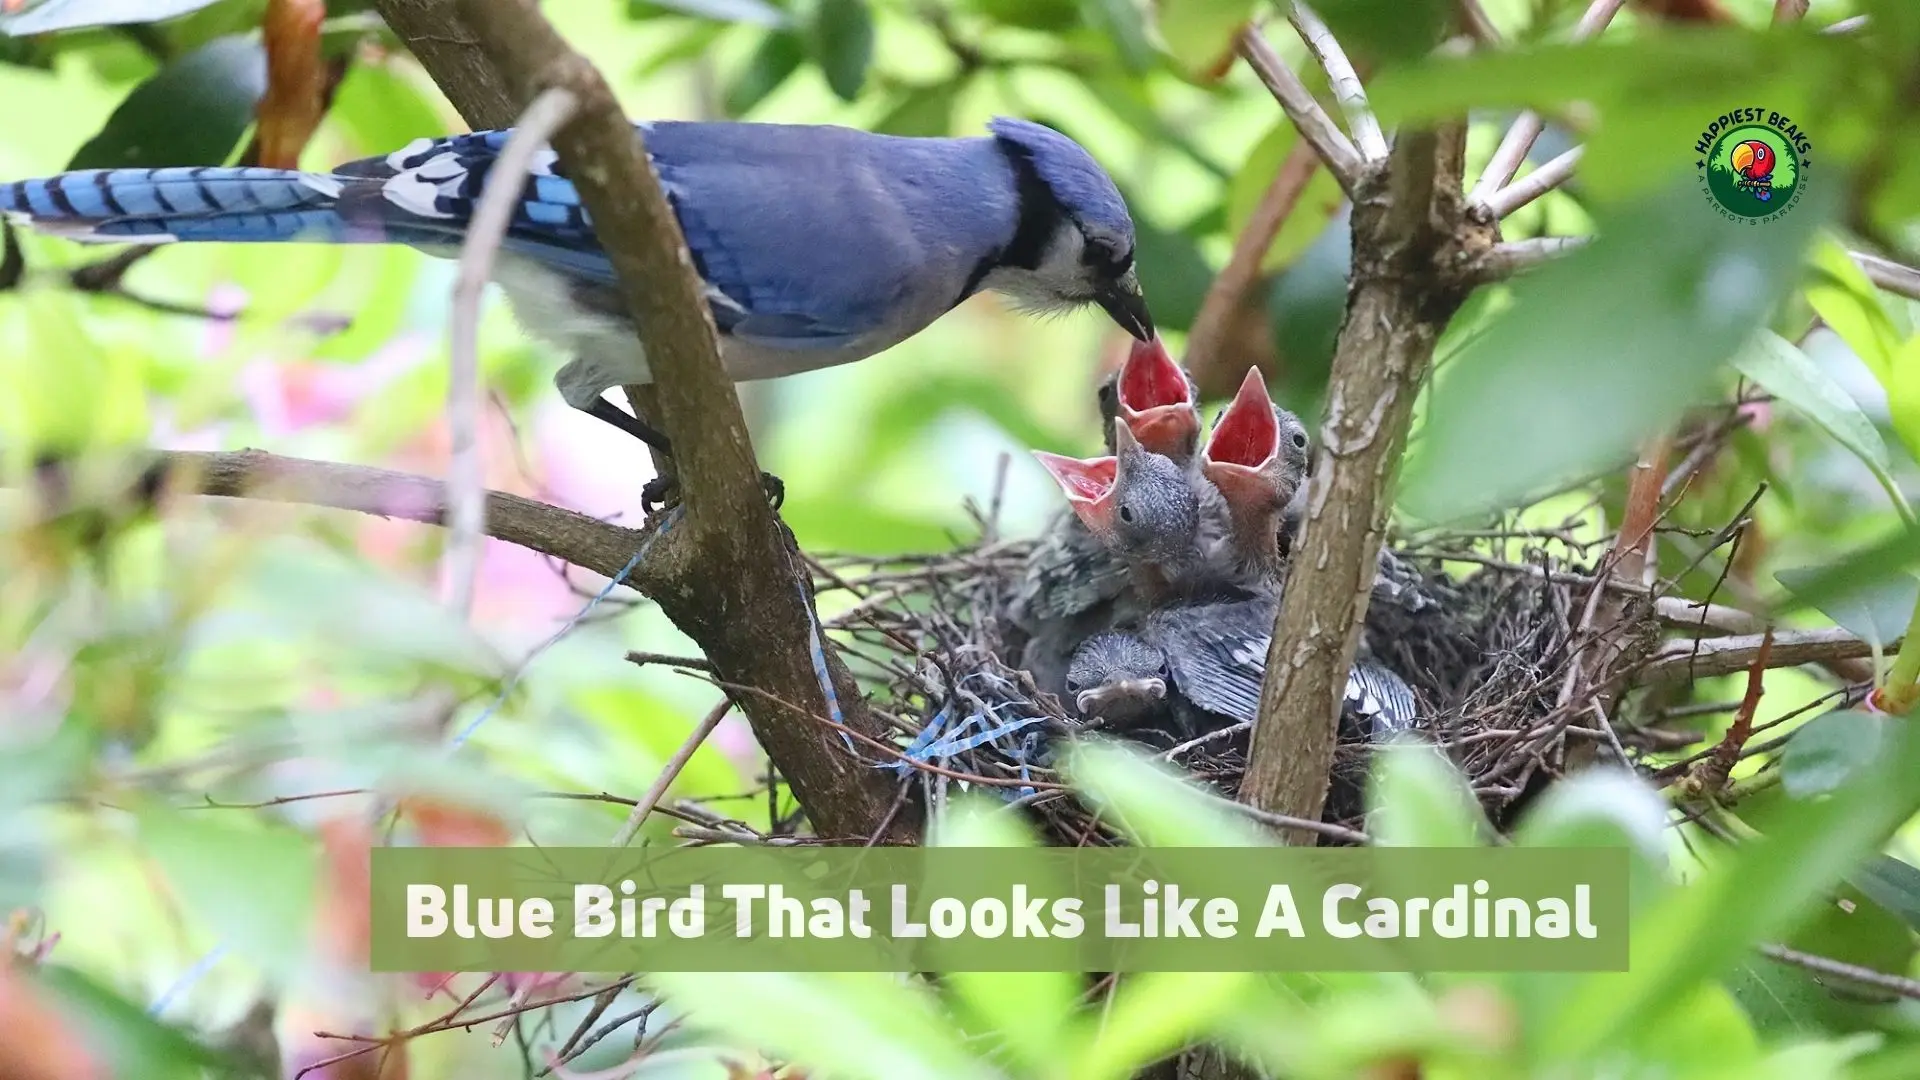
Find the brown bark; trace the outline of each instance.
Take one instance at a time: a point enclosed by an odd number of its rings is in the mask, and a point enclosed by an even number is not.
[[[821,835],[864,838],[880,828],[894,804],[895,784],[848,752],[841,736],[815,719],[831,712],[813,665],[811,600],[792,538],[766,501],[736,392],[720,363],[713,327],[678,226],[634,128],[591,63],[567,46],[528,0],[379,0],[382,13],[466,119],[478,128],[507,125],[544,88],[561,87],[573,92],[581,107],[553,142],[561,164],[574,181],[615,268],[654,375],[648,416],[671,439],[683,499],[679,522],[657,542],[633,583],[702,647],[721,681],[749,688],[735,697],[757,737]],[[828,649],[826,661],[838,706],[848,727],[880,736],[851,676]],[[884,838],[910,843],[917,829],[909,814],[900,814]],[[616,571],[632,553],[630,548],[612,564]]]
[[[1353,269],[1347,312],[1332,367],[1325,415],[1310,481],[1307,512],[1267,658],[1267,675],[1240,799],[1271,812],[1312,819],[1320,818],[1333,759],[1338,712],[1367,609],[1413,403],[1430,364],[1435,342],[1468,290],[1460,272],[1492,245],[1492,228],[1468,220],[1461,190],[1463,128],[1456,125],[1433,131],[1402,131],[1384,168],[1372,168],[1361,177],[1353,214]]]

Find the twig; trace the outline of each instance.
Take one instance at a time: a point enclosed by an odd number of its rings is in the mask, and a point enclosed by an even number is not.
[[[1503,219],[1562,184],[1571,177],[1584,152],[1584,147],[1577,146],[1562,153],[1518,180],[1500,189],[1486,200],[1486,207],[1495,219]]]
[[[1472,204],[1489,205],[1495,193],[1508,184],[1527,157],[1544,128],[1540,114],[1528,109],[1519,115],[1506,133],[1468,197]],[[1590,38],[1604,29],[1626,0],[1594,0],[1572,32],[1570,40],[1577,42]]]
[[[1775,26],[1799,21],[1805,16],[1809,8],[1810,0],[1775,0],[1772,22]]]
[[[665,765],[659,775],[636,803],[626,821],[610,843],[611,847],[619,848],[627,846],[654,808],[700,747],[735,705],[731,698],[724,698],[705,716]]]
[[[1229,259],[1208,289],[1189,335],[1184,364],[1205,390],[1212,385],[1228,386],[1245,372],[1225,371],[1227,329],[1248,295],[1261,283],[1263,262],[1285,222],[1291,216],[1321,160],[1307,142],[1295,144],[1281,165],[1237,239]]]
[[[1733,636],[1715,639],[1677,641],[1666,644],[1635,675],[1642,683],[1658,683],[1728,674],[1748,670],[1760,653],[1766,634]],[[1774,632],[1766,666],[1773,668],[1790,667],[1839,659],[1859,659],[1873,655],[1871,644],[1842,629],[1799,630]]]
[[[1775,961],[1804,969],[1817,974],[1840,978],[1893,993],[1904,998],[1920,1000],[1920,981],[1887,973],[1773,944],[1764,944],[1759,947],[1762,954]]]
[[[1242,803],[1235,802],[1228,804],[1251,819],[1274,828],[1311,833],[1359,845],[1371,845],[1371,839],[1368,834],[1339,825],[1270,812]]]
[[[1487,13],[1479,0],[1455,0],[1462,28],[1481,45],[1496,46],[1502,43],[1502,35]]]
[[[1866,27],[1870,21],[1870,16],[1864,15],[1858,15],[1839,20],[1822,29],[1820,33],[1834,35],[1852,33]]]
[[[1470,267],[1469,274],[1477,282],[1483,284],[1503,280],[1556,258],[1589,242],[1591,237],[1543,237],[1500,243],[1492,246]]]
[[[1289,9],[1289,19],[1328,76],[1330,85],[1347,118],[1354,144],[1364,160],[1371,162],[1384,161],[1387,155],[1387,144],[1377,119],[1370,110],[1362,83],[1353,65],[1324,21],[1301,0],[1294,0]]]
[[[1864,252],[1854,251],[1849,253],[1854,261],[1859,266],[1874,285],[1889,292],[1911,299],[1920,300],[1920,270]]]
[[[1764,681],[1773,646],[1773,630],[1769,626],[1764,633],[1748,672],[1747,686],[1738,710],[1720,742],[1690,772],[1686,786],[1695,794],[1716,794],[1725,787],[1753,730],[1753,720],[1764,691]]]
[[[480,299],[537,153],[544,149],[553,135],[572,115],[578,102],[571,92],[554,87],[540,94],[519,119],[489,172],[461,249],[453,292],[451,324],[451,370],[447,406],[451,445],[448,534],[443,555],[444,582],[449,606],[464,618],[471,610],[481,557],[486,505],[483,468],[477,441],[482,402],[478,369],[478,330]]]
[[[1248,25],[1239,32],[1238,51],[1266,86],[1304,139],[1312,146],[1326,164],[1348,196],[1352,197],[1364,163],[1354,145],[1323,110],[1296,73],[1292,71],[1255,26]]]

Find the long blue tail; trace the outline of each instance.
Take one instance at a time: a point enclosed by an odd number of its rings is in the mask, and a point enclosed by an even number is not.
[[[20,218],[39,231],[94,242],[161,243],[170,241],[247,242],[399,243],[446,255],[459,248],[486,177],[509,133],[489,130],[439,139],[421,139],[391,154],[348,162],[325,174],[255,167],[208,167],[77,171],[47,178],[0,184],[0,214]],[[554,172],[551,159],[537,164],[514,214],[504,246],[571,276],[611,282],[613,274],[571,183]]]
[[[132,242],[199,241],[254,242],[309,240],[321,242],[419,242],[418,228],[403,229],[398,236],[381,208],[380,181],[255,167],[223,168],[183,168],[90,170],[0,185],[0,212],[26,218],[36,229],[81,240]]]

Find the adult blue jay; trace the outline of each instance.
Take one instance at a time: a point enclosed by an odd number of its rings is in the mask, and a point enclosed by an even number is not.
[[[684,233],[719,331],[723,362],[735,381],[773,377],[861,360],[909,338],[979,290],[995,290],[1029,311],[1058,311],[1096,302],[1140,341],[1155,338],[1134,268],[1134,224],[1112,180],[1083,148],[1063,134],[1033,122],[999,117],[981,138],[903,138],[829,126],[657,121],[637,124]],[[402,243],[440,255],[456,255],[485,179],[509,133],[486,131],[416,142],[385,156],[353,161],[324,174],[249,167],[92,170],[0,185],[0,211],[79,240],[143,243],[172,241]],[[547,150],[540,155],[513,219],[495,275],[525,329],[573,356],[554,379],[565,400],[666,452],[665,438],[600,396],[613,386],[651,382],[651,373],[578,193]]]

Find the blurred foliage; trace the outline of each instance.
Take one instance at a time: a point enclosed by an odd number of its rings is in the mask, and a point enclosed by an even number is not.
[[[477,817],[549,844],[603,844],[641,792],[718,696],[708,686],[620,663],[620,650],[690,651],[656,612],[611,601],[512,684],[521,660],[599,589],[525,552],[489,545],[475,622],[452,619],[431,596],[437,534],[411,525],[256,504],[128,506],[133,448],[241,448],[442,473],[448,265],[402,249],[181,247],[134,264],[121,293],[77,294],[66,275],[105,253],[22,235],[25,271],[0,300],[0,907],[42,911],[5,934],[25,962],[0,966],[0,1075],[10,1076],[22,1031],[66,1032],[117,1077],[216,1076],[259,1052],[258,1000],[281,1006],[265,1032],[290,1062],[341,1052],[310,1033],[377,1022],[323,996],[351,864],[331,826],[365,808],[343,790],[432,799],[396,843]],[[1446,330],[1401,490],[1408,525],[1463,517],[1602,535],[1621,515],[1623,465],[1651,433],[1709,425],[1744,390],[1742,422],[1665,518],[1656,559],[1688,596],[1732,597],[1795,628],[1840,625],[1895,652],[1920,599],[1910,498],[1920,446],[1920,329],[1913,302],[1877,289],[1845,252],[1867,245],[1910,260],[1920,247],[1920,139],[1912,103],[1920,20],[1910,0],[1814,0],[1806,27],[1769,30],[1771,0],[1723,0],[1735,28],[1666,26],[1635,3],[1595,43],[1565,43],[1585,5],[1567,0],[1482,0],[1512,50],[1428,58],[1426,44],[1454,6],[1437,0],[1327,0],[1322,5],[1390,125],[1471,111],[1470,180],[1521,107],[1547,117],[1534,165],[1584,141],[1580,177],[1504,222],[1505,239],[1600,233],[1562,262],[1478,293]],[[1914,1001],[1757,955],[1775,942],[1893,976],[1913,973],[1920,881],[1902,826],[1920,804],[1920,745],[1902,720],[1833,706],[1782,723],[1785,749],[1740,766],[1752,795],[1702,827],[1636,780],[1600,772],[1552,787],[1512,832],[1518,844],[1627,846],[1640,855],[1632,971],[1593,977],[1420,974],[1147,975],[1090,988],[1075,974],[967,974],[938,981],[761,974],[660,976],[656,984],[687,1017],[645,1075],[724,1076],[713,1048],[797,1055],[837,1077],[1123,1077],[1194,1038],[1210,1038],[1286,1077],[1906,1077],[1920,1074]],[[1107,163],[1136,211],[1140,272],[1159,324],[1178,342],[1296,135],[1250,72],[1229,62],[1232,33],[1263,4],[1219,0],[572,0],[544,8],[607,72],[633,115],[845,123],[901,135],[979,134],[990,115],[1016,112],[1060,126]],[[980,299],[875,362],[743,388],[763,461],[788,481],[787,519],[807,547],[881,554],[942,548],[970,528],[962,500],[1002,503],[1007,533],[1030,531],[1055,505],[1021,450],[1093,451],[1093,381],[1125,348],[1097,314],[1037,323]],[[40,176],[69,166],[219,164],[245,153],[266,81],[262,0],[12,0],[0,4],[0,177]],[[629,520],[647,462],[629,440],[553,401],[548,357],[492,310],[483,329],[489,484]],[[1261,260],[1270,387],[1297,412],[1318,412],[1351,262],[1337,185],[1322,171]],[[458,128],[457,118],[362,1],[335,0],[319,29],[321,55],[346,67],[301,161],[316,169]],[[1779,109],[1813,133],[1807,195],[1783,221],[1737,228],[1704,211],[1689,151],[1703,126],[1734,101]],[[1261,844],[1249,821],[1115,747],[1087,747],[1073,780],[1144,843]],[[1372,792],[1382,844],[1477,845],[1491,832],[1446,761],[1409,747],[1386,756]],[[731,719],[695,755],[674,789],[756,829],[793,810],[739,723]],[[452,1033],[413,1043],[414,1078],[521,1076],[521,1055]],[[1033,843],[999,807],[959,802],[938,843]],[[31,466],[43,449],[75,454],[63,514],[41,516]],[[1814,675],[1772,673],[1756,723],[1782,721],[1822,691]],[[1299,40],[1272,18],[1268,37],[1326,100]],[[485,716],[464,749],[422,750],[419,729],[461,730]],[[1765,485],[1736,550],[1707,543]],[[1739,696],[1735,678],[1697,683],[1677,706]],[[1861,13],[1873,31],[1825,36],[1812,29]],[[552,1009],[560,1038],[587,1013],[584,1000]],[[571,1067],[609,1069],[625,1057],[609,1043]],[[673,821],[656,814],[640,839],[667,842]],[[167,313],[153,302],[215,309],[217,320]],[[406,1023],[444,1011],[415,995]],[[28,1028],[50,1008],[67,1027]]]

